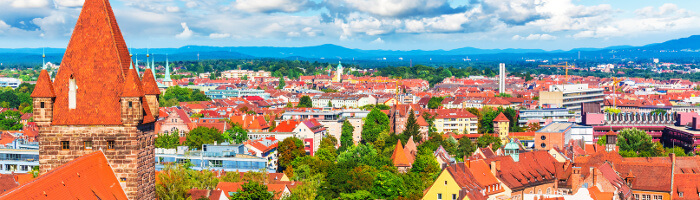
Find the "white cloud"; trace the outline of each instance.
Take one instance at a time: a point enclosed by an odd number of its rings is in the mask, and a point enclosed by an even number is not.
[[[176,35],[176,38],[183,39],[187,39],[193,36],[194,34],[194,32],[188,27],[186,22],[182,22],[181,25],[183,29],[184,29],[182,33]]]
[[[525,37],[518,35],[513,36],[512,39],[515,40],[551,40],[558,39],[556,38],[558,37],[547,34],[531,34]]]
[[[264,13],[275,12],[297,12],[305,10],[309,8],[313,4],[307,0],[238,0],[234,3],[234,7],[240,10],[251,12],[260,12]]]
[[[83,4],[85,0],[54,0],[54,1],[58,6],[67,7],[81,7]]]
[[[382,40],[379,36],[378,38],[370,43],[375,44],[384,44],[384,40]]]
[[[347,13],[351,13],[355,11],[381,17],[397,17],[401,18],[405,17],[426,16],[434,16],[442,14],[451,14],[465,9],[464,7],[452,8],[447,0],[330,0],[326,2],[326,6],[334,12],[346,14]]]
[[[231,35],[227,33],[211,33],[209,36],[210,38],[215,39],[227,38],[231,37]]]
[[[47,0],[10,0],[11,2],[11,4],[10,5],[15,8],[38,8],[45,7],[49,5],[49,1]]]
[[[187,7],[189,8],[193,8],[199,5],[197,3],[192,1],[188,1],[186,4]]]
[[[167,8],[166,6],[166,11],[169,12],[179,12],[180,10],[180,8],[176,6],[168,6]]]

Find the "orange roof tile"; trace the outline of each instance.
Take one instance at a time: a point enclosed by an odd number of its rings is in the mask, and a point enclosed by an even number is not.
[[[84,4],[61,63],[61,67],[56,76],[54,83],[56,97],[53,115],[53,125],[121,125],[121,111],[119,102],[124,82],[124,77],[128,70],[131,62],[127,48],[115,18],[108,0],[88,0]],[[76,109],[68,109],[69,82],[72,78],[77,85],[76,96]]]
[[[42,69],[39,76],[34,90],[30,96],[30,97],[34,98],[41,97],[55,97],[55,93],[54,91],[53,84],[47,71],[48,70]]]
[[[143,74],[142,82],[145,95],[159,95],[161,94],[159,89],[154,78],[153,74],[150,69],[146,69]]]
[[[112,169],[102,151],[97,151],[76,159],[65,164],[37,178],[32,181],[13,190],[3,194],[0,199],[98,199],[128,199]]]
[[[510,121],[502,112],[492,121],[497,122],[510,122]]]
[[[399,167],[410,167],[411,165],[404,151],[400,140],[396,143],[395,149],[391,157],[394,166]]]
[[[144,95],[143,93],[142,86],[138,77],[136,73],[135,69],[129,69],[126,76],[125,77],[126,81],[125,79],[124,89],[121,96],[124,97],[140,97]]]

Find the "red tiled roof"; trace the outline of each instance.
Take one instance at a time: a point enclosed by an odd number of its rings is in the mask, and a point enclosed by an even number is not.
[[[124,89],[121,96],[124,97],[140,97],[144,95],[143,92],[142,86],[140,82],[139,78],[136,74],[136,73],[135,69],[129,69],[125,77]]]
[[[13,175],[9,174],[1,174],[0,177],[0,194],[11,190],[19,186],[20,184],[16,180]]]
[[[102,151],[97,151],[73,160],[37,178],[30,182],[0,196],[0,199],[88,199],[128,199],[112,169]]]
[[[510,122],[510,121],[502,112],[492,121],[497,122]]]
[[[291,120],[286,120],[288,121],[283,121],[279,123],[273,131],[274,132],[293,132],[293,131],[297,126],[300,122]]]
[[[59,70],[54,81],[54,86],[56,97],[53,115],[53,125],[118,125],[122,124],[121,116],[120,97],[123,89],[124,79],[131,62],[127,48],[115,18],[108,0],[90,0],[85,2],[72,34],[71,39],[66,50]],[[69,80],[74,79],[77,85],[76,100],[76,109],[68,109]]]
[[[55,97],[55,93],[54,91],[53,84],[48,74],[47,70],[43,69],[40,73],[36,83],[35,88],[30,96],[30,97],[34,98],[43,97]]]
[[[147,95],[161,95],[160,90],[159,90],[153,75],[150,69],[146,69],[143,74],[142,82],[143,84],[144,94]]]
[[[400,140],[396,143],[395,149],[391,157],[394,166],[399,167],[410,167],[411,165],[404,151]]]

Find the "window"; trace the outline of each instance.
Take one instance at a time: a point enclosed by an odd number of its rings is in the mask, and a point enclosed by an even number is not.
[[[76,82],[72,74],[69,81],[69,109],[76,109],[76,97],[77,87]]]
[[[122,182],[125,182],[126,180],[126,178],[120,178],[121,183]]]
[[[652,199],[657,200],[661,200],[664,198],[660,195],[654,195],[654,198]]]
[[[651,195],[645,194],[643,195],[642,196],[642,200],[651,200]]]
[[[40,108],[45,108],[45,102],[41,102],[40,104]]]
[[[540,147],[541,146],[543,148],[547,147],[546,146],[546,144],[545,143],[541,143]]]
[[[107,149],[110,150],[114,150],[115,148],[115,141],[113,140],[108,140],[107,143]]]
[[[437,197],[438,200],[442,200],[442,195],[443,194],[439,193],[438,192]]]
[[[133,105],[132,101],[129,101],[128,104],[128,108],[132,108],[133,106]]]
[[[452,194],[452,200],[457,200],[457,194]]]
[[[84,149],[87,150],[92,150],[92,141],[84,141]]]
[[[550,194],[551,192],[551,188],[547,188],[546,193],[546,194]]]
[[[639,195],[640,194],[634,194],[634,199],[636,200],[640,200]]]
[[[685,196],[684,195],[684,193],[682,192],[678,192],[678,196],[681,197]]]
[[[447,181],[444,181],[444,185],[447,185]]]
[[[543,135],[539,138],[541,138],[541,140],[546,140],[546,136]]]
[[[69,141],[61,141],[61,146],[62,150],[69,150],[70,148]]]

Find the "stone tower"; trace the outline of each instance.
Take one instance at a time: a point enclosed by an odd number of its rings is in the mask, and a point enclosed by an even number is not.
[[[72,160],[95,151],[103,151],[122,187],[130,199],[155,199],[155,163],[153,142],[155,114],[158,110],[157,100],[148,100],[155,98],[161,93],[152,92],[152,86],[156,86],[155,79],[149,78],[141,80],[134,69],[133,64],[108,0],[86,0],[55,78],[52,82],[47,72],[42,70],[35,89],[31,96],[34,100],[34,110],[39,131],[39,160],[41,174],[46,173]]]

